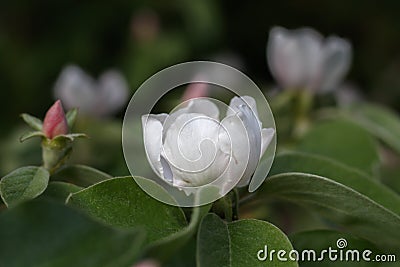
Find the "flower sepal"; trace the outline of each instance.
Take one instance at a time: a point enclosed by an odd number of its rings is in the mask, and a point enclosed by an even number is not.
[[[37,137],[46,138],[44,134],[40,131],[32,131],[28,132],[22,135],[19,140],[20,140],[21,143],[25,141],[34,137]]]
[[[23,120],[33,129],[37,131],[42,131],[43,125],[43,124],[42,120],[26,113],[24,113],[20,115]]]
[[[82,133],[70,133],[72,134],[59,135],[53,138],[52,140],[55,141],[68,140],[72,142],[73,141],[77,138],[88,138],[88,136],[86,134]]]
[[[70,138],[60,135],[55,138],[51,139],[47,138],[46,137],[42,139],[42,152],[43,166],[51,173],[52,173],[65,163],[69,156],[72,151],[72,141]]]

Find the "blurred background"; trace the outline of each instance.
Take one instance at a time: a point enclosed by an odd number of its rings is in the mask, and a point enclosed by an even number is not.
[[[314,28],[325,36],[334,34],[349,40],[353,46],[353,63],[349,74],[346,79],[368,99],[400,110],[400,2],[392,1],[330,1],[244,1],[210,0],[131,1],[125,0],[103,1],[56,1],[44,0],[32,1],[23,0],[19,1],[0,1],[0,97],[1,101],[0,132],[2,151],[12,151],[12,156],[1,155],[0,176],[24,163],[35,164],[40,160],[40,147],[31,143],[19,145],[17,136],[24,130],[19,128],[22,123],[19,114],[26,112],[41,118],[54,100],[54,85],[64,67],[70,64],[76,64],[95,79],[105,70],[112,68],[120,71],[127,81],[131,96],[139,85],[156,72],[170,65],[190,60],[213,60],[229,64],[243,71],[266,91],[275,86],[268,68],[265,52],[269,30],[277,25],[291,29],[306,26]],[[81,151],[81,158],[75,159],[83,163],[90,163],[112,173],[125,174],[126,170],[121,157],[119,124],[122,120],[123,108],[112,117],[117,118],[115,128],[110,123],[108,130],[103,131],[102,149],[113,148],[119,150],[118,164],[111,164],[109,158],[102,159],[99,155],[95,162],[85,162],[85,153]],[[80,123],[82,130],[96,136],[96,121],[85,121]],[[17,159],[19,151],[23,160]],[[31,151],[25,147],[34,147]],[[95,137],[91,142],[96,143]]]

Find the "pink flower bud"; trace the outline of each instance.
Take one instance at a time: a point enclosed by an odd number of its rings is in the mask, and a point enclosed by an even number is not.
[[[68,133],[68,126],[64,111],[60,100],[57,100],[53,105],[47,112],[44,119],[43,126],[43,132],[47,138],[51,139],[55,137],[56,136],[66,134]]]
[[[185,101],[196,98],[205,97],[208,95],[208,85],[207,83],[203,83],[199,82],[201,83],[191,83],[187,88],[184,93],[182,97],[182,100]]]

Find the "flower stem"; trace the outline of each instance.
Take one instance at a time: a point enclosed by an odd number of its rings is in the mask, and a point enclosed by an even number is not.
[[[239,209],[239,194],[237,189],[235,188],[226,195],[215,202],[214,203],[211,210],[222,218],[229,222],[240,219],[238,213]]]
[[[52,174],[60,167],[63,165],[68,158],[72,150],[72,146],[71,142],[63,140],[64,141],[58,141],[45,138],[42,142],[42,153],[43,167],[45,168]]]
[[[306,90],[297,90],[298,94],[296,96],[294,106],[294,120],[293,137],[297,139],[302,137],[306,133],[309,128],[310,124],[310,112],[312,108],[314,95],[313,93]]]

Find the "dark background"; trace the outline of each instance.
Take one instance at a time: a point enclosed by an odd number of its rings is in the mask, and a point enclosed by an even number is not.
[[[1,1],[0,8],[0,97],[1,101],[0,136],[8,133],[10,128],[20,121],[18,114],[28,112],[41,117],[53,101],[52,88],[62,68],[69,63],[75,63],[94,76],[111,67],[118,68],[127,77],[132,93],[147,78],[164,67],[184,61],[211,59],[224,61],[238,66],[260,85],[273,83],[266,61],[265,50],[270,28],[277,25],[292,29],[308,25],[325,35],[335,34],[352,41],[354,54],[352,67],[347,79],[357,85],[369,100],[386,104],[400,111],[400,1],[306,1],[302,0],[286,1],[253,1],[203,0],[137,1],[120,0],[108,1],[79,1],[23,0],[19,1]]]

